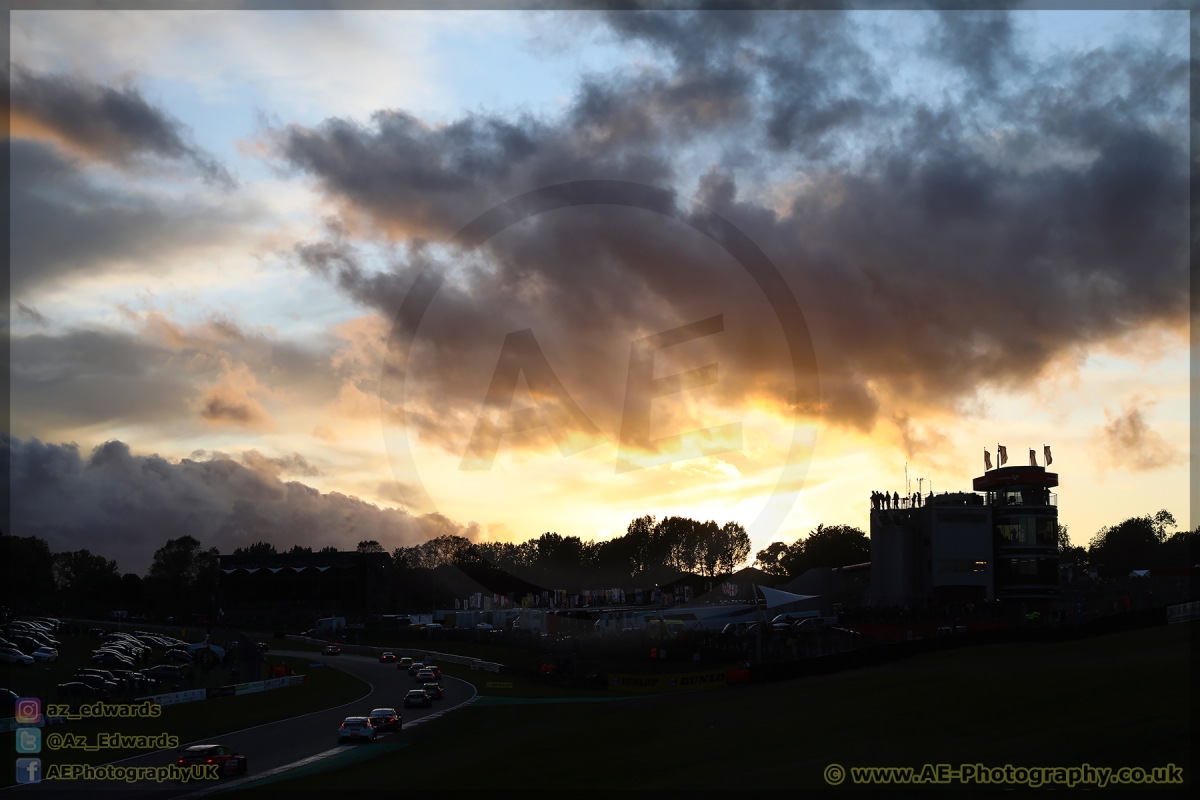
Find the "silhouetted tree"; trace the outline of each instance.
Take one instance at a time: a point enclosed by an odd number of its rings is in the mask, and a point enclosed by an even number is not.
[[[276,555],[277,551],[274,545],[264,541],[257,541],[247,546],[237,548],[233,551],[233,555]]]
[[[17,537],[0,534],[0,561],[3,565],[4,577],[1,589],[4,605],[16,610],[33,610],[49,604],[54,600],[55,585],[53,567],[54,561],[47,542],[35,536]]]
[[[169,539],[163,547],[156,551],[147,576],[148,592],[153,602],[160,607],[182,612],[202,613],[212,605],[219,583],[219,554],[217,548],[203,549],[200,542],[193,537],[186,535],[177,539]]]
[[[1177,525],[1175,518],[1167,510],[1161,510],[1156,515],[1130,518],[1115,526],[1101,528],[1089,543],[1088,552],[1090,564],[1102,577],[1115,577],[1128,575],[1132,570],[1159,567],[1161,546],[1168,540],[1169,530]]]
[[[120,602],[122,582],[116,562],[82,549],[74,552],[63,552],[54,555],[54,575],[56,588],[61,601],[73,612],[89,611],[94,612],[103,610],[103,606],[111,606]]]
[[[777,577],[787,577],[787,570],[782,561],[789,553],[789,545],[783,542],[773,542],[764,549],[757,552],[754,566],[770,575]]]

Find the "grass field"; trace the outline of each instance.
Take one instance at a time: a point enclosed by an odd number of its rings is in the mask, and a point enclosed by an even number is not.
[[[1177,624],[1059,644],[1004,644],[937,652],[878,668],[773,684],[732,687],[716,691],[585,704],[533,704],[467,708],[403,733],[409,746],[352,767],[304,778],[307,790],[385,787],[403,774],[405,790],[519,791],[583,788],[610,791],[636,789],[711,790],[824,788],[823,772],[828,765],[919,767],[931,763],[1064,767],[1086,763],[1110,767],[1181,765],[1190,780],[1189,626]],[[259,791],[278,794],[301,784],[284,780]],[[465,670],[469,680],[484,682],[497,676]]]
[[[309,659],[274,656],[269,660],[273,664],[285,663],[292,666],[294,673],[307,676],[303,685],[247,695],[220,698],[165,707],[158,719],[81,720],[43,728],[44,733],[56,732],[86,735],[92,742],[98,732],[153,735],[165,733],[177,736],[181,744],[346,703],[366,694],[370,687],[366,683],[342,671],[328,667],[309,668]],[[143,752],[112,750],[91,752],[75,750],[50,753],[44,749],[41,757],[45,763],[106,763]],[[14,732],[0,734],[0,748],[9,753],[15,752]],[[40,695],[29,689],[27,685],[13,688],[29,696],[41,696],[45,702],[55,702],[54,694]],[[5,769],[0,780],[5,786],[13,781],[12,769]],[[126,702],[132,698],[112,698],[109,702]],[[73,706],[82,701],[72,697]]]

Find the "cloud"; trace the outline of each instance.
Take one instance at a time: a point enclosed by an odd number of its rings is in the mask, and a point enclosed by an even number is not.
[[[73,75],[37,73],[15,65],[10,74],[12,126],[14,136],[47,137],[89,157],[105,161],[127,169],[151,160],[185,164],[209,182],[232,189],[237,183],[227,170],[210,155],[189,142],[186,127],[149,102],[134,85],[113,87],[96,84]]]
[[[219,426],[231,425],[256,430],[275,430],[275,424],[258,398],[270,395],[270,391],[263,387],[245,364],[228,364],[217,382],[208,386],[196,404],[200,416],[209,422]]]
[[[730,220],[774,260],[800,301],[817,350],[825,421],[866,432],[880,419],[960,412],[986,388],[1027,387],[1066,355],[1148,328],[1180,329],[1187,321],[1187,62],[1184,54],[1130,42],[1035,62],[1005,14],[942,15],[930,31],[937,57],[964,71],[975,93],[970,102],[904,93],[865,46],[851,18],[840,14],[787,17],[665,14],[610,15],[614,35],[654,47],[659,62],[583,78],[571,103],[557,118],[481,112],[435,127],[400,109],[381,109],[366,123],[334,117],[314,127],[286,126],[274,132],[277,158],[310,177],[338,205],[342,218],[325,239],[298,244],[293,258],[390,320],[427,260],[448,276],[421,324],[407,380],[409,418],[429,439],[460,450],[476,417],[504,335],[530,326],[566,388],[604,431],[617,431],[631,339],[722,313],[726,330],[690,362],[691,368],[719,359],[721,380],[703,402],[733,408],[752,400],[785,410],[793,379],[768,307],[717,245],[653,214],[600,207],[554,211],[511,227],[472,256],[444,246],[457,229],[499,202],[550,183],[595,178],[635,181],[673,189],[675,214],[699,221],[696,200]],[[699,413],[681,398],[664,413],[676,428]],[[399,249],[392,258],[372,258],[367,249],[379,236]],[[986,63],[974,64],[963,56],[967,41],[985,48]],[[432,382],[419,387],[421,364]]]
[[[79,159],[71,158],[50,142],[16,138],[10,140],[11,244],[11,285],[15,297],[39,287],[60,285],[84,275],[94,275],[109,271],[163,274],[178,257],[234,245],[246,236],[246,225],[258,215],[247,203],[192,197],[182,199],[95,182]]]
[[[297,475],[307,477],[316,477],[322,474],[318,469],[309,463],[305,457],[298,453],[293,453],[287,456],[273,457],[264,456],[256,450],[243,452],[242,463],[252,470],[264,475],[276,478],[282,475]]]
[[[952,66],[964,72],[981,92],[990,92],[996,89],[1005,71],[1021,68],[1023,59],[1019,52],[1011,13],[1003,10],[968,11],[938,11],[938,21],[929,39],[934,53]]]
[[[75,444],[55,444],[5,437],[0,444],[11,465],[12,501],[12,535],[45,537],[53,551],[84,548],[117,560],[121,570],[143,572],[149,565],[153,552],[167,539],[189,534],[224,553],[257,540],[268,540],[283,550],[295,544],[318,548],[329,545],[351,550],[362,539],[376,539],[389,549],[424,542],[420,521],[400,509],[384,508],[336,492],[324,493],[298,482],[283,482],[276,476],[225,457],[172,462],[155,455],[134,455],[123,441],[108,441],[84,457]],[[464,530],[441,517],[430,524],[440,529]],[[308,463],[301,455],[283,458],[294,467]]]
[[[219,423],[264,430],[272,424],[263,402],[269,398],[278,403],[310,403],[317,407],[336,397],[341,380],[331,363],[332,351],[287,341],[268,331],[243,328],[229,318],[214,316],[193,326],[181,326],[162,313],[125,311],[131,329],[107,328],[79,328],[12,336],[10,373],[13,415],[27,431],[68,433],[79,428],[105,429],[113,426],[183,424],[183,429]]]
[[[49,320],[35,308],[17,301],[16,304],[18,318],[26,320],[40,327],[45,327],[49,325]]]
[[[1097,446],[1110,467],[1135,472],[1147,472],[1187,462],[1186,456],[1146,423],[1145,413],[1150,404],[1139,405],[1139,398],[1133,398],[1129,403],[1123,404],[1121,413],[1114,415],[1105,407],[1104,412],[1107,422],[1097,430],[1095,437]]]

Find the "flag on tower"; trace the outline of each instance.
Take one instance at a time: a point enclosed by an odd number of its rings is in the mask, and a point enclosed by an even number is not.
[[[1052,464],[1051,448],[1047,444],[1044,448],[1045,465],[1048,467]]]
[[[984,453],[985,471],[992,469],[992,464],[990,454],[985,448]]]
[[[1008,459],[1007,454],[1006,447],[998,444],[998,466],[1003,467],[1006,463]]]
[[[1036,456],[1036,452],[1034,449],[1030,449],[1029,451],[1030,467],[1037,467]]]

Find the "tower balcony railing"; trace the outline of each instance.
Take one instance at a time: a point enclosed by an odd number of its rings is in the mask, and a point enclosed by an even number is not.
[[[1028,506],[1043,507],[1057,507],[1057,494],[1041,490],[1018,490],[987,492],[987,505],[995,507]]]

